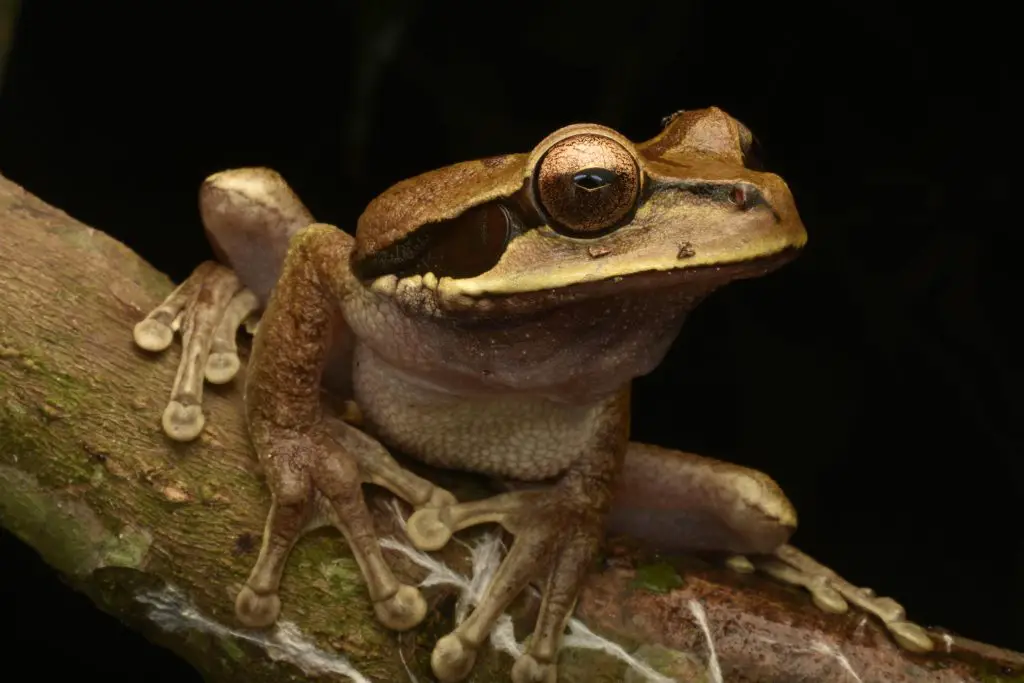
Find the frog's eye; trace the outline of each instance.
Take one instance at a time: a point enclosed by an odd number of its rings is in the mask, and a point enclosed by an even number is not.
[[[618,227],[634,209],[640,192],[641,182],[640,172],[634,156],[617,141],[599,134],[584,133],[565,138],[552,146],[539,160],[534,176],[536,198],[553,228],[562,233],[578,237],[596,237]]]

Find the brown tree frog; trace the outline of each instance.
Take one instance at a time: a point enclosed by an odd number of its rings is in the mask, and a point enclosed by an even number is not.
[[[409,629],[425,618],[426,604],[417,588],[397,581],[381,552],[361,490],[365,482],[384,487],[416,508],[406,526],[411,541],[423,550],[440,549],[460,529],[497,521],[515,538],[479,607],[435,645],[431,667],[442,682],[463,680],[501,612],[532,581],[543,586],[542,604],[528,648],[512,668],[514,682],[553,681],[561,637],[584,577],[608,528],[676,549],[708,549],[752,556],[751,564],[786,582],[805,586],[822,609],[844,611],[850,602],[878,616],[905,647],[927,651],[932,643],[896,602],[852,585],[787,543],[796,526],[796,512],[778,486],[765,474],[724,462],[629,440],[629,383],[658,366],[691,309],[714,289],[733,280],[763,275],[795,256],[807,237],[786,182],[748,162],[753,137],[747,128],[717,107],[672,115],[659,135],[640,145],[601,125],[571,125],[549,135],[531,152],[460,163],[398,183],[371,202],[359,219],[354,237],[314,219],[278,174],[266,169],[240,169],[214,174],[201,186],[201,218],[222,263],[206,262],[134,329],[137,345],[155,351],[169,347],[176,331],[182,333],[183,355],[162,424],[172,439],[191,440],[203,430],[203,382],[227,383],[239,369],[235,333],[246,318],[262,309],[245,383],[246,421],[273,496],[261,551],[235,606],[239,621],[251,626],[271,625],[279,615],[278,587],[289,552],[304,530],[323,523],[343,532],[365,577],[376,615],[390,629]],[[435,466],[476,472],[528,484],[480,501],[464,502],[399,465],[388,447]],[[320,402],[324,380],[347,391],[363,415],[359,429]]]

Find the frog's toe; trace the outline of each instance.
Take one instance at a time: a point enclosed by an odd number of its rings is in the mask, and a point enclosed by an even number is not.
[[[900,620],[896,620],[887,624],[888,629],[898,643],[905,649],[909,651],[922,653],[931,651],[934,647],[934,644],[924,628],[912,622]]]
[[[278,589],[292,548],[306,530],[315,526],[316,508],[307,483],[301,478],[301,465],[299,472],[291,471],[292,478],[280,478],[272,472],[268,475],[272,496],[272,502],[266,519],[259,555],[245,583],[236,598],[235,609],[238,620],[249,627],[265,627],[275,622],[280,614],[281,606]]]
[[[225,384],[231,381],[235,376],[240,368],[241,364],[239,357],[235,351],[211,353],[207,361],[204,372],[206,380],[213,384]]]
[[[847,612],[850,603],[876,616],[885,626],[896,641],[905,649],[915,652],[927,652],[933,649],[934,643],[923,627],[906,620],[904,607],[891,598],[876,596],[872,589],[854,586],[831,570],[790,545],[784,544],[775,550],[774,557],[754,559],[754,567],[785,583],[804,587],[809,591],[816,606],[826,612],[839,613]]]
[[[406,527],[406,533],[415,546],[419,549],[425,551],[434,551],[439,550],[445,546],[452,536],[452,529],[442,518],[442,512],[444,508],[430,507],[418,510],[409,517]]]
[[[280,613],[281,605],[280,599],[276,592],[262,595],[257,593],[247,585],[241,589],[236,599],[235,606],[236,614],[240,622],[249,627],[256,628],[262,628],[273,624],[277,619]]]
[[[184,442],[194,440],[202,432],[205,422],[205,418],[200,405],[196,404],[188,405],[172,400],[165,409],[162,418],[162,426],[165,433],[174,440]]]
[[[848,611],[849,605],[845,598],[832,587],[826,576],[819,574],[813,574],[796,568],[774,557],[758,558],[750,567],[771,576],[777,580],[790,585],[804,587],[811,595],[812,600],[819,609],[828,613],[841,614]],[[732,558],[728,565],[735,570],[741,566]]]
[[[226,384],[234,378],[241,366],[240,360],[237,352],[236,339],[239,330],[258,308],[260,304],[255,294],[247,289],[242,289],[232,297],[223,312],[210,345],[209,353],[204,370],[205,379],[212,384]]]
[[[431,667],[436,677],[443,683],[453,683],[465,679],[470,673],[475,663],[477,652],[476,647],[462,639],[457,633],[451,633],[439,639],[434,648],[431,657]]]
[[[397,579],[383,556],[371,514],[366,506],[361,487],[363,482],[368,480],[366,472],[361,471],[359,458],[331,438],[325,438],[314,444],[307,454],[312,464],[312,480],[321,497],[320,501],[327,504],[331,513],[328,517],[344,536],[362,572],[376,615],[382,624],[394,630],[406,630],[420,623],[426,615],[426,603],[417,588],[404,584]],[[370,442],[355,435],[355,430],[343,423],[335,422],[332,427],[340,431],[328,435],[343,439],[341,432],[348,432],[350,446],[361,444],[366,447]]]
[[[426,602],[417,588],[403,584],[393,596],[374,604],[374,612],[381,623],[391,629],[398,631],[404,631],[414,627],[420,623],[426,615],[427,607]]]
[[[183,314],[196,297],[210,273],[219,266],[212,262],[204,262],[198,266],[188,278],[182,283],[158,306],[148,313],[145,318],[134,326],[133,337],[136,344],[145,350],[157,352],[164,350],[172,344],[174,333],[179,329]]]
[[[554,664],[538,662],[532,655],[527,653],[519,657],[512,668],[511,675],[513,683],[557,683],[557,668]]]
[[[156,318],[146,318],[134,326],[133,333],[133,338],[136,344],[141,348],[148,351],[157,352],[165,350],[173,342],[174,331],[171,326]]]

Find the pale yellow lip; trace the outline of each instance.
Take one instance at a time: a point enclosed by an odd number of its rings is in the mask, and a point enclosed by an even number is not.
[[[394,274],[378,277],[370,286],[371,290],[416,313],[435,316],[448,314],[455,316],[467,315],[480,320],[494,316],[502,317],[510,312],[537,311],[563,304],[572,299],[614,296],[642,290],[656,296],[659,291],[666,289],[688,292],[698,297],[731,281],[765,275],[787,263],[799,254],[801,248],[791,246],[774,253],[731,263],[680,267],[672,269],[637,271],[624,275],[573,282],[564,286],[551,286],[517,292],[472,296],[459,293],[449,285],[443,286],[450,278],[437,278],[431,274],[409,276],[399,280]]]
[[[805,234],[802,239],[794,240],[780,236],[776,244],[767,245],[763,242],[731,245],[728,253],[708,249],[688,258],[680,258],[678,253],[652,254],[647,257],[622,261],[575,261],[552,265],[548,270],[530,270],[511,276],[495,276],[490,273],[466,279],[439,278],[438,292],[446,296],[461,296],[476,298],[522,294],[545,290],[560,289],[576,285],[621,279],[640,273],[672,273],[690,270],[704,270],[716,267],[726,268],[771,261],[785,252],[800,250],[806,242]]]
[[[627,274],[594,280],[577,282],[566,285],[560,290],[577,292],[585,289],[593,292],[631,288],[687,287],[692,285],[696,290],[711,286],[720,286],[730,281],[762,276],[782,267],[797,257],[801,251],[800,247],[790,246],[771,254],[763,254],[748,260],[664,269],[639,270]],[[519,292],[519,296],[526,295],[530,292]],[[550,288],[546,291],[551,291],[559,288]],[[515,293],[504,296],[517,296]]]

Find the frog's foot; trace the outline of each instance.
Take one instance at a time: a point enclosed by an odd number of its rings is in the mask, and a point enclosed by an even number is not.
[[[929,652],[935,645],[922,627],[905,619],[905,609],[891,597],[877,597],[870,588],[857,587],[791,545],[783,544],[776,549],[771,557],[733,558],[732,565],[743,572],[745,567],[760,570],[782,582],[803,587],[809,591],[815,604],[825,612],[845,613],[851,603],[880,619],[898,643],[907,650],[917,652]]]
[[[488,637],[496,621],[516,596],[533,580],[544,585],[543,598],[534,632],[526,651],[516,662],[511,673],[514,683],[553,683],[556,679],[556,659],[566,625],[570,617],[587,568],[595,556],[602,536],[603,520],[597,504],[583,493],[558,486],[550,489],[506,493],[486,500],[422,509],[409,518],[407,531],[413,543],[423,550],[434,550],[443,546],[454,532],[480,523],[499,522],[515,536],[515,541],[478,606],[455,630],[438,641],[431,657],[432,669],[439,680],[446,683],[462,680],[469,675],[480,647]]]
[[[305,531],[331,523],[343,533],[367,583],[368,590],[377,619],[388,628],[401,631],[415,627],[425,617],[427,609],[425,601],[417,588],[398,581],[383,557],[374,529],[372,519],[363,497],[355,463],[349,458],[341,456],[320,465],[307,486],[290,487],[287,482],[274,493],[274,501],[267,519],[260,555],[235,603],[237,618],[249,627],[267,627],[277,620],[281,607],[278,591],[286,562],[293,546]]]
[[[203,430],[202,393],[204,380],[217,384],[229,382],[241,368],[236,345],[237,331],[260,304],[255,295],[243,287],[233,271],[215,262],[204,262],[162,303],[135,326],[133,335],[137,346],[156,353],[169,347],[177,330],[181,332],[183,351],[169,401],[162,418],[163,430],[173,439],[183,441],[195,439]]]
[[[277,619],[281,605],[277,590],[292,547],[304,532],[325,525],[335,526],[345,537],[365,579],[376,616],[388,628],[401,631],[417,626],[426,615],[426,603],[417,588],[400,582],[385,562],[362,490],[363,483],[373,483],[386,487],[419,509],[428,509],[456,502],[452,494],[402,468],[377,441],[338,419],[327,417],[313,436],[281,436],[259,449],[273,497],[259,557],[236,601],[236,612],[240,622],[253,627],[268,626]]]

